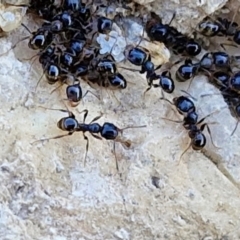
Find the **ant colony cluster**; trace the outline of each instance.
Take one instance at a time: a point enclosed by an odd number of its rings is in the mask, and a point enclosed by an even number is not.
[[[21,25],[32,35],[24,39],[28,39],[28,47],[37,51],[37,56],[43,70],[43,75],[36,84],[37,87],[41,79],[46,79],[49,84],[55,84],[66,85],[66,99],[71,107],[76,107],[87,94],[95,94],[90,91],[84,91],[81,86],[81,82],[85,81],[92,87],[106,88],[115,91],[122,91],[128,87],[128,80],[121,72],[121,68],[131,71],[137,71],[145,76],[148,87],[145,90],[144,94],[154,88],[160,88],[162,93],[161,103],[172,104],[183,119],[179,121],[163,118],[166,121],[179,122],[188,133],[191,142],[182,153],[180,159],[190,147],[194,150],[202,150],[206,144],[206,138],[204,130],[208,132],[213,146],[217,148],[214,143],[209,125],[205,119],[216,112],[209,113],[199,120],[198,111],[194,104],[194,99],[186,90],[182,96],[175,96],[169,101],[164,95],[171,97],[175,89],[175,81],[182,82],[189,81],[189,87],[195,76],[202,74],[208,77],[210,83],[217,87],[236,118],[236,125],[232,131],[232,136],[237,128],[240,115],[240,71],[236,70],[240,67],[240,56],[229,55],[226,50],[226,44],[221,44],[218,51],[211,51],[211,49],[204,49],[199,40],[210,39],[214,37],[223,38],[228,38],[230,44],[237,48],[240,43],[240,31],[237,23],[232,19],[228,19],[217,16],[208,16],[199,23],[191,37],[181,33],[171,25],[175,15],[170,22],[164,24],[158,15],[152,12],[138,17],[139,23],[133,21],[136,11],[140,6],[130,3],[133,1],[98,1],[64,0],[60,1],[48,0],[35,1],[33,0],[25,5],[21,3],[21,7],[27,7],[28,13],[36,15],[43,20],[41,25],[35,32],[31,32],[25,24]],[[84,116],[82,121],[77,120],[74,114],[69,109],[49,109],[63,111],[68,115],[57,122],[58,129],[68,133],[36,141],[35,142],[59,138],[70,135],[76,132],[81,132],[86,142],[86,160],[89,143],[88,137],[84,133],[89,132],[94,138],[111,140],[115,143],[119,142],[127,147],[131,146],[131,141],[121,138],[121,133],[127,128],[140,128],[148,126],[126,126],[122,128],[116,126],[109,121],[101,125],[97,122],[102,115],[96,117],[89,123],[85,123],[89,110],[83,110]],[[163,63],[157,66],[149,49],[142,46],[143,42],[164,44],[175,57],[180,57],[178,61]],[[139,70],[129,68],[119,67],[117,63],[127,61],[135,66]],[[129,38],[129,30],[134,35],[134,29],[139,40]],[[114,11],[112,6],[118,5],[118,11]],[[128,17],[132,23],[126,28]],[[177,69],[174,73],[173,66]]]

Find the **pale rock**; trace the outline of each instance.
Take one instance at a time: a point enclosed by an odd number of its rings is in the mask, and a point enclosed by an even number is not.
[[[174,107],[164,101],[160,101],[161,89],[152,89],[143,97],[147,84],[145,76],[133,71],[119,70],[129,82],[128,88],[114,93],[119,102],[114,98],[112,92],[89,88],[87,84],[81,83],[84,91],[90,90],[102,94],[104,103],[90,96],[73,111],[80,122],[83,117],[78,113],[84,109],[89,109],[88,123],[103,111],[103,117],[98,120],[101,124],[106,121],[112,122],[121,128],[131,125],[147,125],[146,129],[127,129],[122,135],[132,141],[132,147],[128,150],[116,143],[116,155],[122,170],[122,181],[117,172],[112,143],[108,141],[95,139],[88,135],[90,141],[86,167],[83,162],[86,149],[86,142],[80,133],[76,133],[71,136],[31,145],[33,141],[62,134],[56,124],[59,119],[68,115],[65,113],[41,108],[40,106],[51,108],[66,108],[60,100],[65,97],[65,87],[49,95],[55,86],[48,85],[44,77],[35,94],[31,93],[43,71],[36,64],[29,73],[29,62],[19,62],[11,51],[0,57],[1,70],[0,75],[1,102],[0,127],[1,131],[0,172],[1,189],[0,194],[0,238],[9,240],[56,239],[145,239],[193,240],[200,239],[238,240],[240,235],[240,178],[239,128],[233,137],[229,136],[237,121],[226,108],[206,119],[206,122],[219,122],[210,126],[214,142],[220,149],[213,148],[206,130],[207,144],[202,153],[189,149],[179,165],[179,157],[189,144],[188,134],[181,125],[161,118],[168,118],[179,121],[183,117],[173,111]],[[189,16],[196,16],[191,25],[200,20],[198,11],[199,1],[165,1],[146,2],[146,7],[160,12],[164,20],[171,19],[171,13],[175,10],[179,13],[173,23],[180,30],[189,32]],[[217,89],[208,83],[206,77],[200,76],[194,79],[189,91],[197,100],[196,105],[200,118],[227,105],[221,95],[214,95],[209,98],[201,98],[201,94],[208,92],[219,93]],[[99,35],[98,39],[105,53],[109,52],[115,43],[116,39],[110,39],[112,34],[117,37],[116,49],[113,50],[120,62],[124,52],[124,46],[131,44],[137,45],[141,37],[141,26],[135,25],[137,31],[130,33],[126,40],[121,30],[115,29],[107,42],[104,36]],[[143,40],[140,45],[149,49],[150,53],[156,55],[156,61],[160,64],[168,61],[170,55],[162,44],[148,43]],[[225,1],[202,1],[204,10],[211,12],[222,5]],[[164,96],[170,100],[181,94],[180,89],[187,89],[189,83],[176,83],[176,90],[173,94]],[[11,46],[3,37],[0,41],[2,47],[1,54]],[[21,50],[28,52],[27,43]],[[172,69],[173,76],[177,66]],[[12,44],[16,42],[13,36]]]

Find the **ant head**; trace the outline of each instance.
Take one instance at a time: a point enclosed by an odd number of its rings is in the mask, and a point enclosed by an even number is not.
[[[59,80],[60,74],[60,68],[55,64],[49,64],[46,69],[46,77],[49,84],[54,84]]]
[[[192,39],[190,39],[186,45],[185,50],[186,54],[190,56],[194,56],[193,57],[198,55],[201,51],[202,49],[200,45],[195,41]]]
[[[234,35],[233,40],[236,44],[240,45],[240,30],[239,30],[237,31],[236,31]]]
[[[217,84],[218,85],[222,86],[227,88],[228,86],[229,81],[230,77],[230,74],[228,72],[218,71],[216,72],[214,72],[211,77],[211,81]]]
[[[174,82],[170,76],[166,74],[169,72],[167,71],[165,71],[165,73],[164,71],[160,77],[160,83],[159,83],[164,92],[169,93],[169,94],[173,92],[175,88],[175,86]]]
[[[220,32],[221,28],[221,24],[216,21],[211,20],[210,18],[206,17],[203,21],[198,24],[197,31],[201,33],[203,35],[207,37],[211,37],[215,36]]]
[[[37,31],[30,40],[28,44],[29,48],[36,50],[43,49],[49,45],[50,45],[53,40],[53,34],[51,32],[47,31],[39,30],[41,31]]]
[[[181,97],[175,97],[173,100],[173,102],[177,109],[179,113],[185,115],[186,117],[188,113],[196,110],[195,106],[192,100],[191,101],[188,97],[184,96],[179,96]]]
[[[101,136],[107,140],[115,140],[117,138],[119,130],[114,124],[106,122],[107,123],[104,123],[102,127]]]
[[[232,76],[230,80],[230,86],[231,90],[233,90],[237,92],[240,92],[240,72],[238,72]]]
[[[112,29],[113,22],[112,20],[105,17],[99,17],[97,20],[97,24],[98,32],[102,34],[109,34]]]
[[[108,78],[109,81],[111,85],[114,89],[125,89],[127,86],[127,82],[125,78],[119,73],[116,74],[112,75],[111,74]]]
[[[199,63],[202,68],[207,69],[208,69],[208,70],[212,68],[213,62],[213,57],[211,53],[206,53],[202,58]]]
[[[78,105],[82,98],[82,90],[80,84],[78,83],[79,84],[74,84],[67,87],[66,90],[67,99],[69,100],[70,104],[72,107],[76,107]]]

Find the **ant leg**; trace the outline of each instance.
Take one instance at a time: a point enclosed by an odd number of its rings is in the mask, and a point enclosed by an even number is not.
[[[38,107],[48,110],[60,111],[66,113],[70,114],[69,115],[69,117],[75,118],[75,116],[72,112],[67,109],[68,110],[62,109],[48,108],[47,107],[39,106]]]
[[[238,119],[234,129],[233,130],[230,136],[234,136],[233,135],[237,129],[239,122],[239,121]]]
[[[238,48],[238,46],[231,43],[223,43],[219,45],[226,51],[226,48],[223,46],[229,46],[233,47]]]
[[[93,119],[92,120],[89,124],[90,124],[96,121],[102,117],[103,115],[103,113],[100,113],[102,114],[98,116]]]
[[[176,123],[182,123],[185,122],[181,120],[179,121],[166,118],[162,118],[161,116],[161,119],[165,120]]]
[[[155,88],[159,88],[161,86],[158,84],[153,84],[151,85]]]
[[[213,141],[211,131],[207,123],[205,123],[201,125],[200,130],[203,131],[206,126],[207,128],[207,130],[211,140],[212,145],[216,148],[221,149],[221,148],[216,146]]]
[[[43,73],[37,83],[36,88],[35,86],[35,91],[36,93],[37,88],[45,73],[48,66],[46,65],[43,70]]]
[[[119,68],[132,71],[136,72],[140,72],[141,70],[134,69],[123,67],[118,66],[118,68]]]
[[[29,71],[31,71],[31,69],[34,63],[37,59],[37,58],[34,57],[36,57],[39,55],[35,55],[29,59],[21,59],[24,61],[32,60],[34,58],[35,58],[33,61],[32,62],[30,66]]]
[[[167,99],[163,97],[161,97],[160,100],[163,100],[174,106],[174,103],[173,103]]]
[[[0,56],[6,55],[8,53],[16,47],[18,43],[19,43],[30,38],[30,36],[26,36],[28,37],[25,37],[16,42],[11,48],[4,53],[0,54]]]
[[[162,66],[162,64],[158,66],[153,70],[155,71],[161,68]]]
[[[101,140],[103,139],[99,136],[92,133],[90,133],[93,137],[97,139]]]
[[[58,87],[54,88],[50,93],[50,95],[53,94],[53,93],[64,85],[64,82],[61,82]],[[67,98],[66,100],[68,100]],[[65,100],[65,99],[64,98],[64,100]]]
[[[188,146],[183,152],[180,157],[179,162],[178,160],[178,165],[179,165],[181,161],[183,156],[189,149],[192,145],[192,142],[190,142],[190,144]]]
[[[136,46],[136,48],[139,46],[143,39],[145,40],[144,37],[144,27],[142,30],[141,38],[139,42]],[[144,48],[148,53],[149,51],[149,50]],[[148,40],[147,39],[147,41],[148,41]]]
[[[88,114],[88,110],[86,109],[80,112],[78,110],[79,114],[84,113],[83,122],[84,124]]]
[[[83,133],[84,139],[85,140],[87,141],[86,146],[86,151],[84,159],[84,168],[86,165],[86,160],[89,147],[89,140],[87,136]]]
[[[89,90],[88,89],[84,95],[83,94],[82,100],[85,96],[86,97],[87,94],[90,93],[95,96],[99,101],[101,99],[95,94]]]
[[[41,142],[49,140],[61,138],[72,135],[74,132],[69,132],[69,133],[61,135],[56,136],[54,137],[48,138],[37,140],[31,143],[31,145],[32,145],[38,142]]]
[[[191,78],[190,81],[189,85],[187,89],[188,92],[190,88],[194,78],[195,78],[195,76]]]
[[[144,94],[144,98],[145,100],[145,96],[147,92],[151,89],[152,85],[152,84],[145,90],[143,96]]]
[[[119,172],[118,160],[116,154],[116,141],[114,141],[113,146],[113,150],[115,158],[116,166],[117,171]]]
[[[201,124],[205,119],[216,113],[220,112],[220,110],[222,110],[227,107],[224,107],[219,110],[217,110],[207,115],[203,118],[197,122],[197,125]]]

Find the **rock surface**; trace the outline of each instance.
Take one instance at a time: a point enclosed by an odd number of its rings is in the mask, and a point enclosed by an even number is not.
[[[112,143],[95,139],[88,135],[90,143],[86,166],[83,161],[86,143],[82,135],[77,133],[72,136],[42,143],[30,144],[36,140],[61,134],[56,125],[57,121],[66,114],[42,108],[65,108],[60,100],[65,96],[64,87],[50,95],[54,87],[50,86],[43,80],[35,93],[36,84],[42,73],[36,61],[30,70],[31,62],[16,59],[34,55],[27,47],[27,43],[23,42],[19,48],[0,57],[1,80],[0,87],[1,92],[0,96],[1,106],[0,127],[1,131],[0,172],[1,189],[0,194],[0,239],[30,239],[62,240],[69,239],[143,239],[234,240],[240,239],[240,178],[240,153],[239,149],[240,139],[240,127],[233,137],[229,135],[237,122],[226,108],[206,119],[206,121],[219,123],[210,125],[214,141],[220,149],[214,148],[206,132],[208,144],[203,152],[188,151],[178,165],[179,157],[188,145],[189,137],[181,125],[161,119],[164,117],[179,120],[180,116],[173,111],[171,105],[164,101],[160,101],[161,90],[152,88],[143,99],[143,93],[147,87],[145,76],[132,71],[120,71],[129,81],[128,89],[112,93],[111,91],[91,90],[102,95],[102,102],[90,94],[73,112],[81,119],[79,112],[85,109],[89,110],[88,121],[103,112],[103,116],[98,122],[110,121],[121,127],[146,124],[147,128],[126,130],[123,135],[133,142],[131,149],[127,150],[117,144],[116,153],[122,175],[121,180],[116,169]],[[196,104],[200,118],[227,106],[220,94],[201,99],[200,95],[204,93],[218,93],[217,89],[208,83],[206,78],[201,76],[194,79],[189,92],[197,98]],[[169,16],[168,11],[174,9],[180,12],[187,6],[192,10],[183,10],[192,15],[196,9],[196,2],[190,1],[155,1],[154,6],[158,5],[162,12]],[[0,39],[1,49],[0,54],[6,52],[16,40],[27,35],[20,27],[8,37]],[[165,95],[169,99],[181,95],[180,89],[187,89],[188,84],[176,83],[176,91],[171,96]],[[207,1],[207,11],[211,12],[224,3],[220,1]],[[176,19],[188,19],[187,15],[179,15]],[[90,88],[83,82],[82,86],[85,91]],[[32,27],[26,16],[25,21]],[[178,20],[179,28],[183,25]]]

